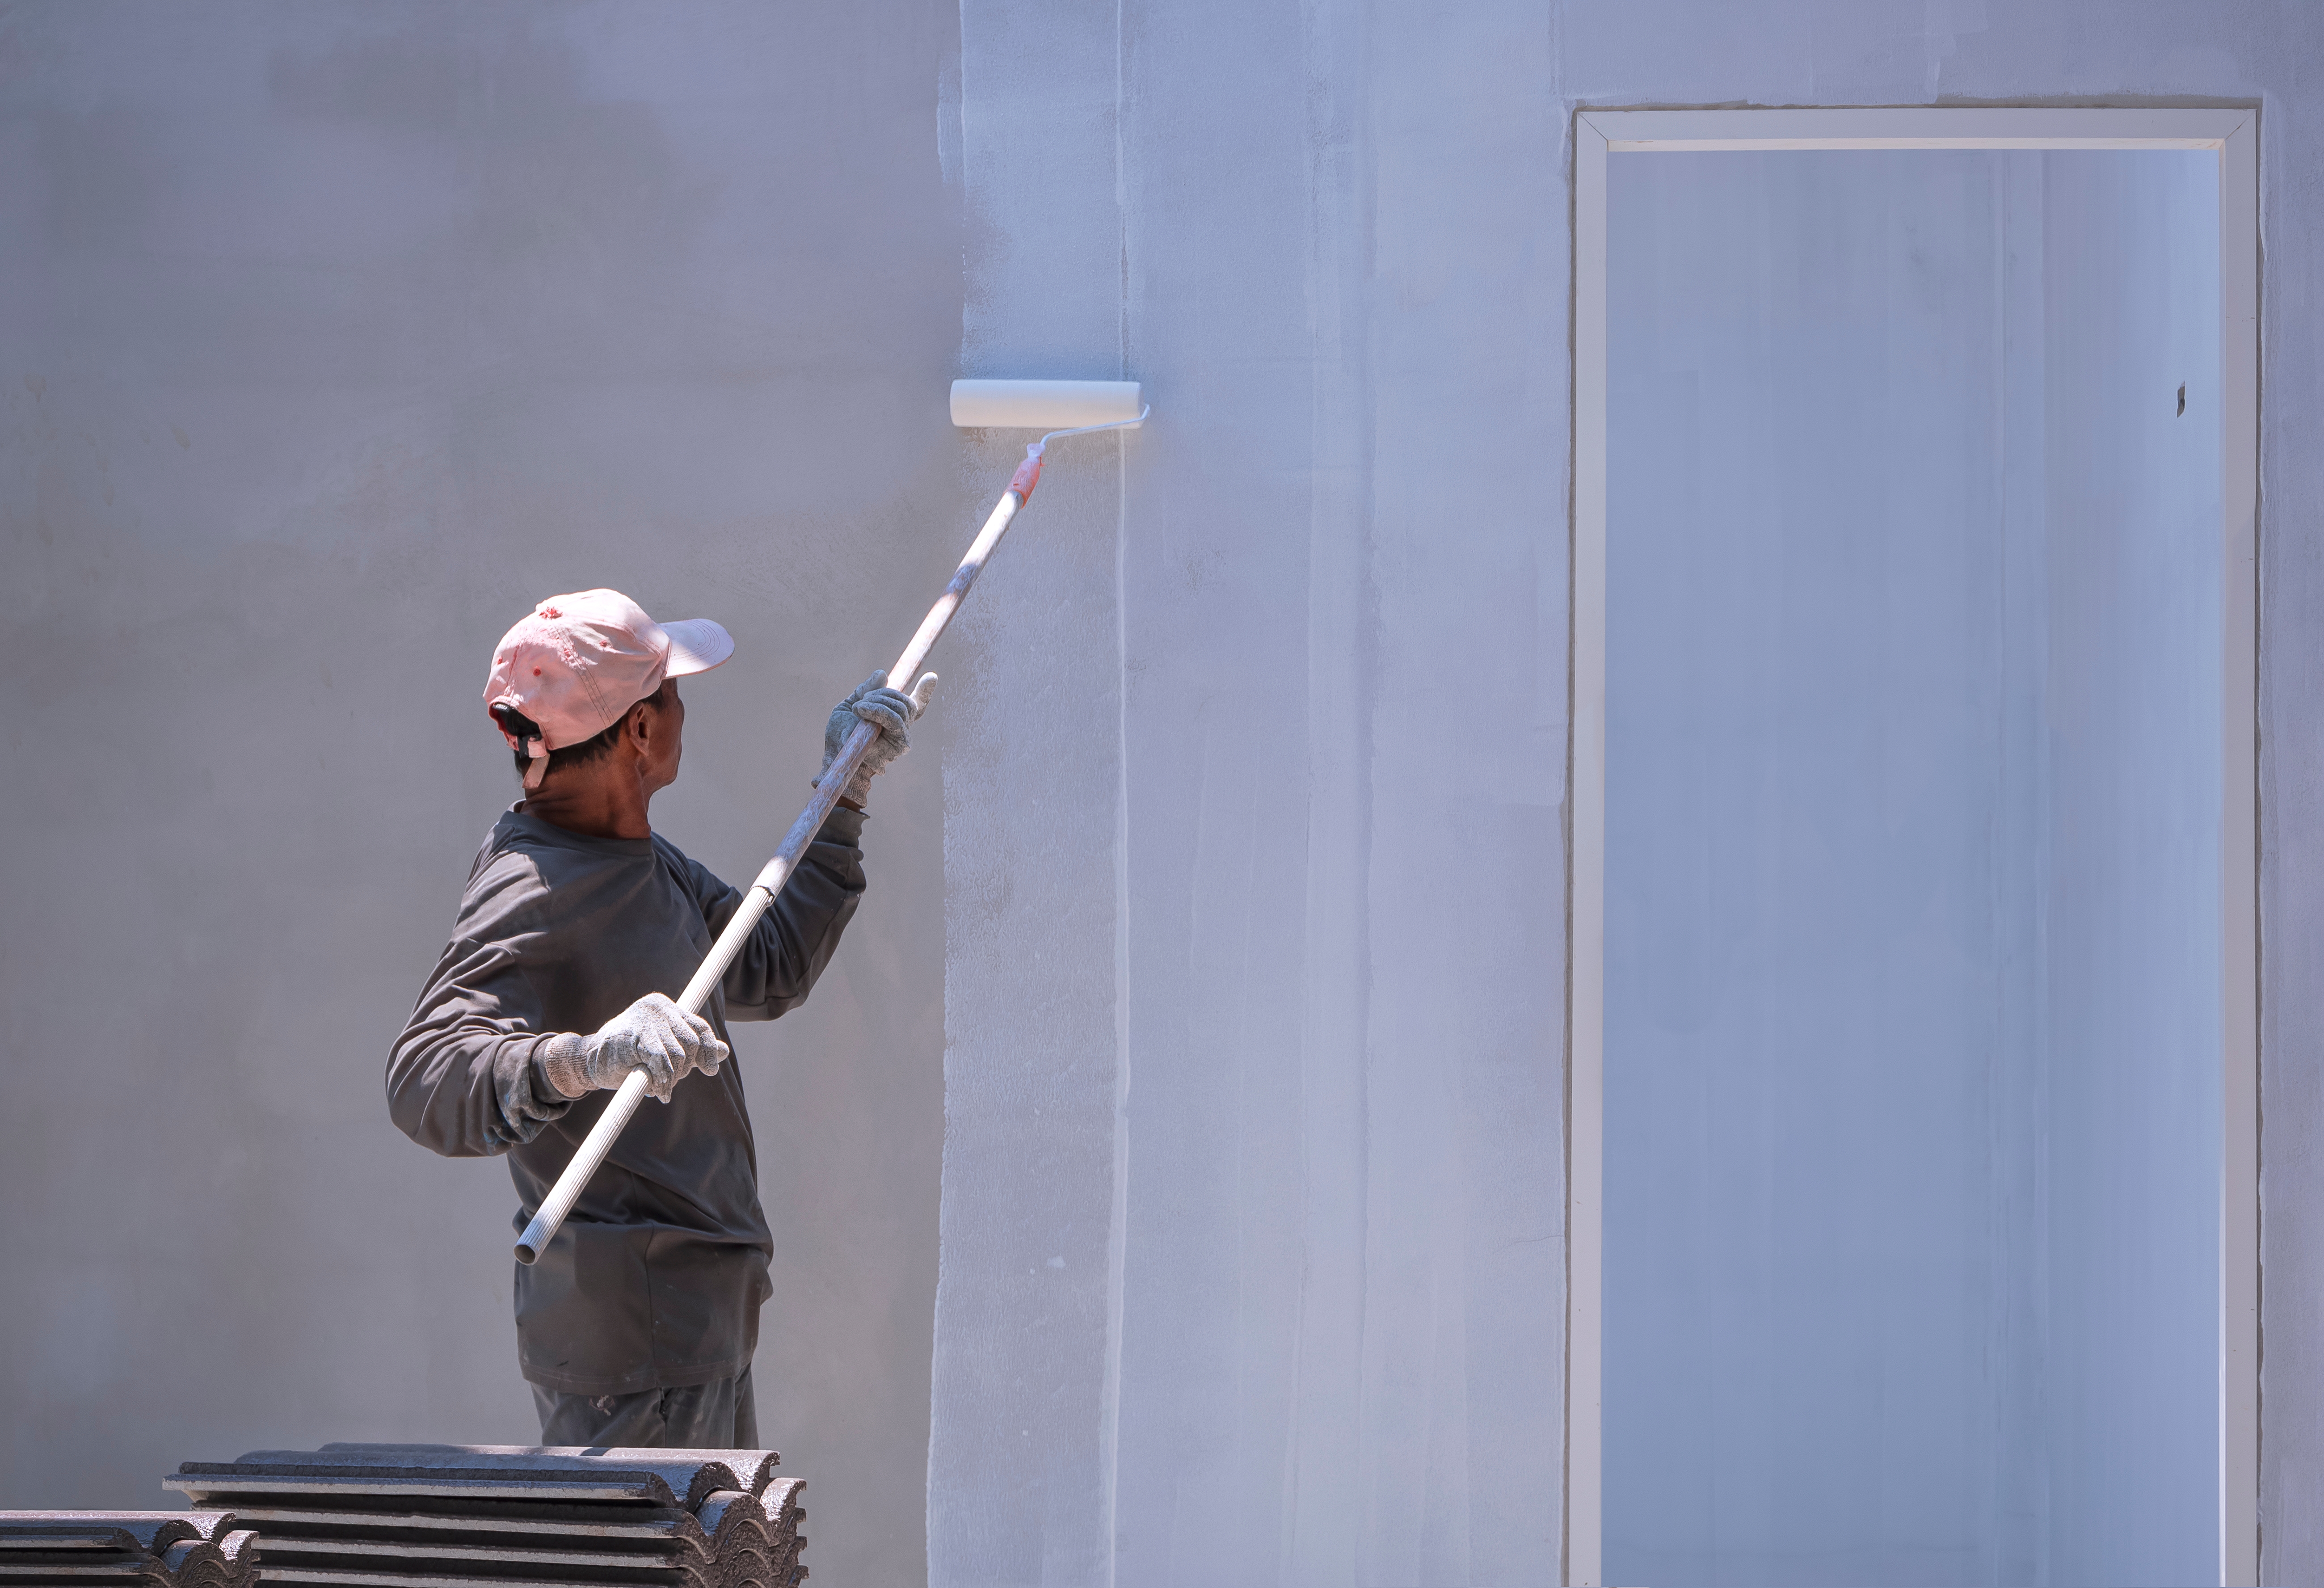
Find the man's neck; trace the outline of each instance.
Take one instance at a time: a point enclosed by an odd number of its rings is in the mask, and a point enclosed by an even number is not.
[[[622,758],[607,757],[604,761],[563,771],[546,779],[541,788],[530,793],[519,808],[527,815],[577,835],[607,839],[641,840],[651,837],[648,795],[632,765],[615,764]]]

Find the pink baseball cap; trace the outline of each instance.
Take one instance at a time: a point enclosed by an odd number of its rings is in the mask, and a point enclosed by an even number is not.
[[[524,786],[538,788],[550,752],[586,742],[613,725],[634,704],[657,691],[665,679],[704,672],[729,660],[734,642],[722,625],[706,618],[658,623],[625,595],[606,588],[549,596],[507,632],[496,648],[484,696],[489,713],[511,706],[540,728],[539,734],[520,736],[493,717],[511,747],[530,758]]]

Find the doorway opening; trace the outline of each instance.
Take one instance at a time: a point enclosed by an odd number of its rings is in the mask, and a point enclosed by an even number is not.
[[[2255,153],[2250,110],[1599,112],[1577,117],[1575,631],[1567,1581],[1811,1584],[2256,1580]]]

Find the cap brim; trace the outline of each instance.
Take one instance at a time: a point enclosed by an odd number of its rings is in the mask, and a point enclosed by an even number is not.
[[[717,667],[729,659],[734,651],[734,642],[722,625],[713,620],[696,619],[664,623],[659,625],[669,637],[670,650],[664,676],[679,677],[700,673]]]

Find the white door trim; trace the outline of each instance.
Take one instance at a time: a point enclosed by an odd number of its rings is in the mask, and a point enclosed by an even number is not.
[[[1596,1585],[1601,1581],[1601,1368],[1603,1120],[1603,974],[1608,162],[1614,154],[1780,149],[2210,149],[2219,156],[2224,421],[2222,555],[2226,567],[2223,849],[2224,1085],[2220,1400],[2220,1583],[2237,1588],[2258,1582],[2259,1335],[2257,722],[2258,265],[2257,110],[2250,108],[1950,108],[1756,110],[1578,111],[1575,125],[1572,845],[1569,887],[1568,1342],[1564,1582]]]

